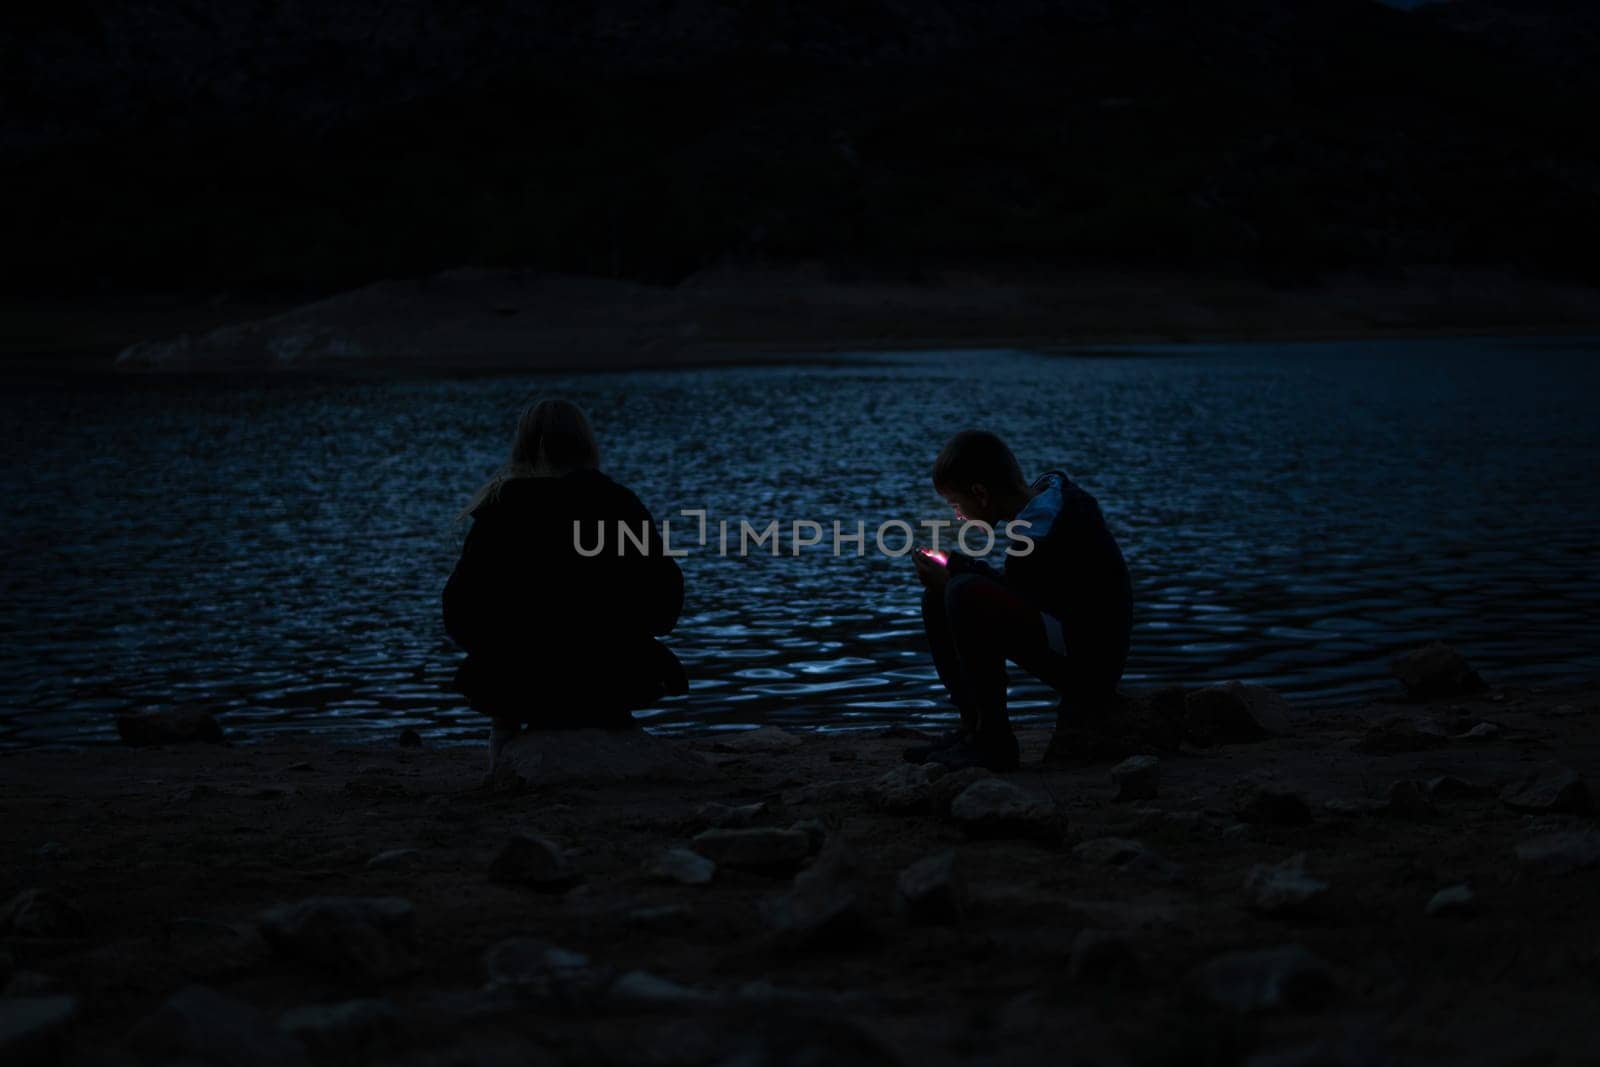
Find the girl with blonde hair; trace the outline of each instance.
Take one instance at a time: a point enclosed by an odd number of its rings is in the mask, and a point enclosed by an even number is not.
[[[688,688],[680,663],[657,638],[670,632],[682,609],[683,579],[675,560],[666,555],[652,517],[634,493],[601,473],[595,436],[585,413],[570,401],[549,399],[530,405],[521,415],[508,462],[476,493],[466,511],[474,521],[443,595],[444,621],[449,635],[468,654],[455,679],[471,706],[492,717],[491,762],[525,725],[532,728],[631,727],[631,712]]]

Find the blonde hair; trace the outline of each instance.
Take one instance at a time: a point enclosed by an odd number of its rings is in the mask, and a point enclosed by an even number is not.
[[[519,419],[509,461],[476,492],[461,517],[469,516],[481,506],[496,499],[507,482],[518,478],[557,477],[579,469],[597,469],[599,464],[598,446],[588,418],[579,406],[567,400],[545,399],[529,405]]]

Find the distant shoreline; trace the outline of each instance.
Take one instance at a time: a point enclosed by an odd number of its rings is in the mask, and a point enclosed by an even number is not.
[[[1058,275],[944,272],[920,282],[841,279],[816,266],[710,271],[672,287],[512,271],[456,270],[417,280],[385,281],[308,302],[290,296],[208,300],[184,296],[35,301],[0,312],[9,329],[0,345],[0,374],[192,373],[344,374],[580,372],[824,361],[848,354],[942,349],[1027,348],[1058,352],[1079,347],[1600,334],[1600,289],[1513,277],[1502,272],[1419,269],[1391,282],[1349,276],[1309,288],[1279,289],[1244,280],[1102,273]]]

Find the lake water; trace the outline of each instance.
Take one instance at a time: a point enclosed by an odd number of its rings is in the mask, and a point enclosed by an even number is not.
[[[506,450],[516,412],[530,396],[565,395],[587,406],[601,436],[605,470],[637,491],[659,520],[702,507],[712,523],[804,519],[845,526],[949,517],[927,480],[933,454],[952,429],[981,424],[1010,438],[1030,471],[1060,465],[1098,497],[1134,572],[1138,613],[1127,685],[1245,678],[1313,702],[1340,702],[1391,689],[1385,662],[1396,651],[1433,638],[1455,643],[1495,683],[1540,683],[1594,676],[1599,669],[1600,341],[1451,341],[1125,348],[1059,355],[1009,351],[871,355],[822,365],[733,367],[676,372],[377,381],[93,378],[65,385],[11,383],[1,404],[9,439],[3,473],[4,538],[0,746],[111,740],[113,712],[188,702],[217,708],[236,737],[290,730],[388,737],[407,724],[440,741],[482,737],[486,724],[445,688],[458,657],[441,628],[438,598],[465,531],[456,514]],[[810,550],[798,557],[722,557],[713,546],[683,559],[689,596],[672,644],[692,674],[693,691],[648,713],[654,726],[699,729],[758,722],[846,728],[949,715],[921,642],[917,585],[907,560]],[[1013,705],[1024,715],[1049,715],[1049,695],[1019,677]],[[696,524],[676,518],[675,543]]]

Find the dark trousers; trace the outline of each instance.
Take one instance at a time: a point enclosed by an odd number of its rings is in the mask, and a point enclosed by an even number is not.
[[[1042,614],[1005,584],[984,574],[952,575],[941,594],[930,588],[923,592],[922,613],[937,672],[960,713],[964,728],[1009,730],[1006,706],[1008,660],[1044,681],[1063,695],[1065,705],[1100,705],[1114,695],[1127,652],[1096,654],[1091,650],[1069,648],[1064,656],[1050,647]]]

